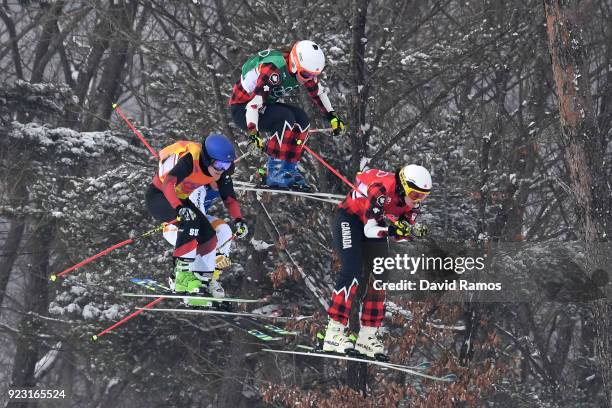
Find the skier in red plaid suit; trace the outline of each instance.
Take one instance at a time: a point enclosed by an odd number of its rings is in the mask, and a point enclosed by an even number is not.
[[[429,195],[432,184],[431,176],[425,168],[415,165],[408,165],[394,173],[373,169],[358,174],[356,178],[357,191],[352,191],[339,206],[335,216],[332,228],[334,248],[341,261],[341,267],[332,296],[331,305],[328,310],[329,320],[323,346],[324,351],[345,353],[353,350],[373,358],[385,358],[384,346],[377,336],[378,327],[380,327],[385,313],[385,290],[376,290],[373,285],[374,277],[366,270],[364,275],[364,266],[369,267],[375,257],[386,257],[388,253],[388,236],[401,240],[425,236],[428,228],[415,222],[421,202]],[[360,319],[361,325],[357,341],[353,344],[348,335],[347,326],[352,302],[360,284],[367,284],[362,304]]]
[[[301,157],[304,144],[307,140],[310,121],[307,114],[300,107],[280,102],[282,98],[289,96],[301,85],[305,87],[311,99],[328,118],[335,136],[344,130],[344,123],[335,112],[325,90],[317,78],[325,66],[325,57],[320,47],[314,41],[297,41],[288,52],[269,49],[261,51],[249,58],[242,68],[241,77],[234,86],[230,101],[231,112],[233,120],[238,126],[247,131],[251,143],[268,154],[267,173],[266,184],[273,187],[294,187],[303,188],[307,186],[302,175],[296,168]],[[271,136],[265,145],[259,131],[271,132]]]

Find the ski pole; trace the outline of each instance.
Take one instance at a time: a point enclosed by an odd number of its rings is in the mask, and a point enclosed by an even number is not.
[[[234,234],[229,238],[221,245],[216,248],[218,251],[230,242],[236,238],[236,235]]]
[[[242,159],[248,156],[254,152],[251,151],[247,151],[247,152],[243,154],[234,160],[234,163],[236,163],[240,161]]]
[[[96,341],[102,336],[108,333],[117,327],[128,321],[139,314],[152,307],[156,304],[160,302],[166,298],[160,297],[147,304],[142,308],[137,310],[129,315],[125,317],[116,323],[97,334],[91,337],[92,341]]]
[[[122,111],[119,107],[117,103],[113,103],[112,106],[113,108],[124,121],[140,139],[145,145],[153,155],[156,159],[160,159],[158,155],[155,151],[141,134],[133,125],[129,119],[124,115]]]
[[[91,262],[96,259],[101,257],[111,252],[116,249],[132,243],[139,239],[147,237],[152,235],[163,230],[167,224],[172,224],[176,222],[176,220],[167,223],[163,223],[155,228],[142,234],[137,237],[128,239],[118,243],[70,267],[59,273],[50,275],[50,281],[56,281],[60,277],[64,276],[78,268]]]
[[[312,129],[308,130],[308,133],[330,133],[334,130],[331,128],[320,128],[318,129]]]
[[[365,196],[365,194],[363,193],[352,183],[338,171],[329,164],[306,145],[304,143],[303,148],[305,149],[325,166],[343,181],[350,186],[353,190],[362,195]]]

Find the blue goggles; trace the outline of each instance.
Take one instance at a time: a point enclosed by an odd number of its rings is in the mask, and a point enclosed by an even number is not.
[[[233,163],[233,161],[227,161],[213,160],[211,165],[215,170],[220,171],[225,171],[229,170]]]

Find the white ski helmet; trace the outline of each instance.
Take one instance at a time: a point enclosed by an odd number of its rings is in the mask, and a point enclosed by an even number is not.
[[[399,179],[400,191],[403,196],[407,196],[414,201],[420,201],[427,197],[431,190],[432,186],[432,180],[429,171],[421,166],[412,164],[406,166],[399,170],[397,177]]]
[[[295,43],[290,53],[290,72],[296,75],[299,81],[304,82],[320,74],[325,66],[325,57],[323,52],[317,44],[309,40],[303,40]]]

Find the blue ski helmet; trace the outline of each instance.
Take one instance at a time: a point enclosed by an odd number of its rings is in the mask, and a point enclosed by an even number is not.
[[[227,162],[235,160],[236,157],[234,148],[232,143],[225,135],[217,133],[212,133],[205,138],[203,145],[203,154],[207,159],[216,160]]]

